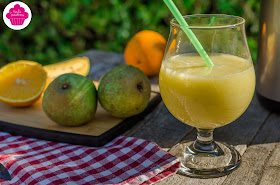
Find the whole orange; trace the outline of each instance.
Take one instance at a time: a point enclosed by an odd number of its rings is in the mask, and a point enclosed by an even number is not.
[[[151,76],[155,75],[159,73],[161,64],[164,54],[166,45],[166,41],[164,37],[160,34],[154,31],[148,30],[144,30],[135,34],[130,40],[126,46],[124,53],[126,64],[134,66],[138,68],[144,72],[147,76]]]

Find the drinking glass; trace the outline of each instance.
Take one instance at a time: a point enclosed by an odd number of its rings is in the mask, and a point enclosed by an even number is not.
[[[213,67],[207,66],[183,30],[181,25],[174,19],[170,20],[171,28],[166,50],[161,67],[159,78],[159,85],[162,98],[166,106],[173,116],[182,122],[196,128],[197,130],[197,139],[193,142],[185,142],[178,144],[171,148],[170,153],[181,159],[181,165],[178,172],[184,175],[201,178],[207,178],[223,176],[229,173],[240,165],[241,161],[241,156],[235,148],[225,143],[213,141],[213,131],[214,129],[231,123],[243,114],[251,102],[254,93],[255,85],[255,72],[246,38],[245,29],[245,20],[241,17],[228,15],[215,14],[185,15],[184,17],[188,24],[187,29],[191,30],[203,47],[206,52],[214,63]]]

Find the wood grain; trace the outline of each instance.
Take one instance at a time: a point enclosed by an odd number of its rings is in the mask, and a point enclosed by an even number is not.
[[[265,144],[253,145],[249,147],[248,147],[246,151],[242,157],[242,163],[240,167],[235,171],[233,173],[229,174],[225,181],[224,180],[223,185],[239,185],[244,184],[249,185],[253,185],[257,184],[260,180],[263,173],[263,170],[264,166],[267,162],[271,154],[271,153],[275,147],[274,143],[270,144]]]
[[[209,179],[198,179],[181,176],[176,174],[156,184],[164,185],[183,184],[212,184],[234,184],[238,185],[257,184],[265,185],[276,184],[280,184],[280,171],[279,173],[280,165],[280,115],[270,113],[260,105],[255,95],[252,102],[244,114],[234,122],[221,128],[215,129],[214,136],[215,140],[223,141],[235,146],[239,150],[241,154],[243,153],[241,166],[235,171],[229,175],[224,177]],[[132,128],[127,131],[122,135],[132,136],[150,140],[155,142],[166,150],[181,141],[186,139],[191,140],[195,139],[197,131],[193,128],[180,122],[169,113],[169,112],[162,101],[151,111],[137,120],[137,124]],[[90,71],[88,76],[90,79],[98,81],[105,73],[115,66],[125,63],[123,55],[124,54],[94,50],[91,50],[77,56],[88,56],[91,63]],[[150,78],[152,85],[153,92],[159,92],[158,81],[158,75]]]
[[[249,145],[256,136],[265,123],[265,122],[271,114],[262,107],[261,107],[255,95],[252,102],[244,114],[234,122],[226,126],[216,129],[215,128],[214,137],[215,139],[221,141],[226,142],[232,145],[239,145],[243,146],[243,153],[246,149],[248,144]],[[173,176],[166,179],[162,181],[162,184],[169,184],[173,183],[178,184],[221,184],[229,182],[232,183],[237,182],[241,184],[247,184],[238,180],[239,177],[231,175],[219,178],[209,179],[196,179],[178,175],[177,174]],[[146,138],[148,137],[153,140],[157,140],[160,136],[155,133],[149,134],[145,132],[138,131],[139,133],[136,132],[134,135],[141,135],[142,138]],[[194,129],[186,134],[182,140],[194,140],[196,136],[196,130]],[[255,168],[250,166],[246,165],[248,162],[245,156],[245,158],[240,168],[235,171],[239,171],[243,165],[246,170],[247,169],[254,174],[249,168]],[[254,152],[250,152],[254,147],[249,150],[249,155],[254,154],[260,147],[254,150]],[[172,116],[165,112],[165,116],[163,119],[168,120],[171,118],[164,118]],[[260,175],[262,172],[261,170],[264,164],[264,162],[257,167],[260,169]],[[147,124],[145,129],[148,130],[152,128]],[[267,150],[271,151],[270,150],[272,146],[266,146]],[[179,138],[180,133],[177,131],[177,138]],[[159,126],[156,132],[161,132]],[[176,133],[169,133],[175,135],[172,137],[176,137]],[[160,144],[161,142],[164,147],[164,143],[161,139]],[[174,141],[178,141],[178,139],[173,139]],[[265,157],[264,155],[259,158]],[[173,122],[177,122],[174,119]],[[238,173],[234,172],[232,173]]]
[[[246,149],[246,151],[243,156],[243,162],[239,168],[231,174],[225,177],[210,179],[196,179],[178,175],[174,175],[157,184],[164,184],[168,185],[179,184],[249,184],[263,184],[267,185],[275,183],[276,176],[280,177],[278,171],[280,158],[278,154],[280,153],[277,143],[279,144],[280,116],[272,114],[261,106],[255,95],[252,102],[244,114],[234,122],[226,126],[216,129],[215,128],[214,136],[215,140],[223,141],[240,148],[242,154]],[[195,139],[196,135],[196,130],[186,125],[181,123],[171,115],[164,105],[164,103],[160,103],[157,108],[153,111],[144,119],[140,122],[132,129],[126,132],[125,135],[143,138],[154,141],[166,150],[181,141],[187,139]],[[105,56],[109,53],[104,52],[90,51],[90,54],[97,55],[94,60],[101,61],[90,76],[96,80],[112,67],[110,64],[117,65],[124,63],[123,54],[118,55],[112,54],[119,59],[117,60],[112,60],[111,56]],[[159,93],[158,82],[158,76],[151,78],[151,81],[154,85],[153,90]],[[100,63],[105,63],[105,66]],[[264,170],[264,168],[269,170]]]
[[[267,163],[265,165],[262,176],[260,180],[260,184],[278,185],[280,184],[280,143],[277,143],[274,149],[269,158]]]
[[[139,122],[137,126],[125,133],[124,134],[124,135],[136,137],[141,138],[148,140],[150,140],[156,143],[160,146],[165,148],[169,148],[178,143],[192,128],[192,127],[182,123],[170,114],[163,102],[161,102],[156,109],[147,116],[143,121]]]
[[[210,185],[208,184],[215,185],[222,184],[225,180],[227,177],[225,176],[217,178],[205,179],[200,179],[187,177],[180,175],[176,174],[158,183],[155,184],[158,185],[169,185],[174,184],[182,185],[180,184],[189,185]],[[239,152],[242,156],[247,148],[246,145],[238,145],[234,147],[239,151]]]
[[[226,126],[216,129],[215,128],[214,136],[215,140],[223,141],[241,148],[237,149],[241,152],[247,151],[243,154],[243,162],[239,168],[231,174],[225,177],[210,179],[196,179],[178,175],[177,174],[170,177],[157,184],[173,185],[174,184],[220,184],[254,184],[256,183],[268,185],[275,183],[275,179],[278,180],[279,174],[278,170],[280,158],[279,146],[275,147],[275,144],[279,143],[280,117],[279,115],[273,115],[261,106],[255,95],[252,102],[244,114],[234,122]],[[164,105],[164,103],[160,103],[156,109],[152,111],[149,115],[130,130],[125,133],[125,135],[143,138],[154,141],[166,150],[184,139],[195,139],[196,135],[196,130],[186,125],[181,123],[171,115]],[[90,75],[93,79],[97,80],[107,71],[115,65],[118,65],[124,63],[123,55],[111,53],[109,57],[107,52],[89,51],[94,57],[90,57],[93,61],[98,63]],[[154,76],[151,80],[155,92],[159,92],[158,83],[158,77]],[[115,61],[110,57],[119,58]]]
[[[274,167],[279,167],[280,169],[280,143],[278,143],[275,148],[269,159],[268,164],[267,162],[267,166]]]
[[[252,142],[252,144],[269,143],[271,143],[280,142],[280,115],[276,114],[271,114],[268,118],[265,123],[259,131],[258,133]]]
[[[261,180],[259,184],[262,185],[280,185],[280,167],[266,167],[264,170],[264,172],[262,176]]]

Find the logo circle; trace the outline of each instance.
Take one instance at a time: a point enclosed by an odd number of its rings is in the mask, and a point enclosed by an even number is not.
[[[16,1],[9,3],[5,8],[3,12],[3,19],[6,25],[10,28],[14,30],[21,30],[28,26],[31,20],[32,16],[32,15],[30,8],[24,3],[19,1]]]

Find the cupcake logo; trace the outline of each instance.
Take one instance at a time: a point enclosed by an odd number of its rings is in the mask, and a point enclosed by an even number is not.
[[[18,4],[17,3],[14,7],[9,10],[9,13],[6,14],[6,16],[10,21],[12,25],[23,25],[23,24],[25,20],[26,19],[27,19],[29,14],[26,11],[25,13],[25,9]]]
[[[14,30],[20,30],[25,28],[30,23],[31,19],[31,11],[29,7],[24,3],[17,1],[16,1],[8,4],[4,10],[3,14],[3,18],[6,25],[10,28]]]

